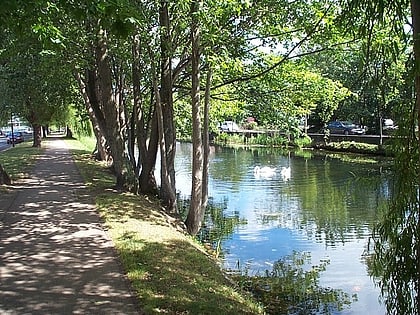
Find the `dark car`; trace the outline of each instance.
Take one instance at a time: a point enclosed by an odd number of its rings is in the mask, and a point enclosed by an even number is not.
[[[7,140],[7,144],[11,144],[12,142],[16,144],[17,143],[25,142],[24,141],[24,137],[22,132],[13,132],[13,137],[11,131],[9,134],[8,132],[6,136]]]
[[[353,123],[348,121],[333,121],[328,124],[327,128],[330,132],[332,134],[342,134],[347,135],[351,134],[356,135],[361,135],[365,134],[365,129],[358,127]]]

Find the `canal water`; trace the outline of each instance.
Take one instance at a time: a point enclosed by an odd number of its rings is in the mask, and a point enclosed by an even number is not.
[[[360,314],[381,315],[385,313],[385,308],[379,301],[379,289],[368,275],[365,253],[372,228],[378,217],[378,209],[385,201],[389,193],[389,173],[383,163],[357,163],[345,160],[342,156],[330,154],[320,154],[309,151],[291,152],[278,149],[260,148],[256,149],[212,147],[210,155],[209,195],[212,210],[206,215],[203,231],[206,235],[220,251],[224,268],[244,270],[251,275],[261,274],[271,269],[275,262],[296,252],[309,253],[312,265],[318,265],[325,261],[330,262],[319,278],[320,286],[342,291],[355,298],[350,306],[334,314]],[[179,143],[177,148],[176,163],[176,186],[181,198],[189,198],[191,191],[191,144]]]

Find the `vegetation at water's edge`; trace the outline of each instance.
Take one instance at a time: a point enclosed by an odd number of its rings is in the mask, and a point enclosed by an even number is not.
[[[342,142],[329,142],[325,144],[317,144],[314,148],[327,150],[332,151],[346,152],[353,153],[367,154],[378,155],[383,155],[390,154],[386,146],[381,146],[372,144],[353,142],[355,141],[344,141]]]
[[[96,196],[95,201],[118,251],[127,274],[146,313],[155,314],[162,312],[200,314],[278,314],[293,313],[300,307],[326,313],[344,308],[352,302],[352,298],[344,292],[319,286],[319,274],[324,271],[329,262],[323,262],[318,266],[314,266],[307,272],[302,267],[310,265],[310,258],[307,253],[296,253],[291,257],[286,257],[275,264],[273,270],[261,275],[231,275],[229,279],[208,252],[191,237],[184,233],[179,221],[166,215],[161,209],[157,200],[148,197],[118,192],[112,189],[113,183],[111,174],[92,159],[90,154],[80,142],[69,140],[80,171],[89,187],[91,196]]]
[[[78,166],[89,188],[91,196],[96,196],[95,200],[120,256],[124,267],[145,313],[150,314],[167,313],[182,314],[263,314],[262,307],[255,303],[252,298],[241,292],[235,284],[227,278],[215,261],[190,237],[184,234],[182,229],[177,229],[178,221],[166,215],[161,209],[157,200],[128,193],[121,193],[113,190],[113,177],[107,170],[91,159],[90,152],[77,141],[67,141],[71,146]]]
[[[223,132],[219,132],[216,136],[214,140],[215,143],[223,145],[228,144],[237,144],[254,145],[258,145],[276,147],[285,147],[289,146],[296,147],[301,147],[310,146],[311,142],[312,142],[309,136],[303,135],[297,137],[293,137],[278,133],[270,134],[259,134],[254,136],[246,137],[244,135],[234,134],[228,134]]]
[[[272,271],[267,271],[262,275],[249,276],[248,274],[242,275],[238,275],[235,277],[244,289],[250,291],[265,306],[265,310],[270,314],[329,314],[346,309],[352,302],[357,300],[357,295],[351,296],[344,291],[320,286],[319,281],[320,273],[326,270],[329,261],[325,260],[318,265],[305,270],[305,266],[310,265],[311,259],[310,254],[305,252],[301,253],[295,252],[291,255],[283,258],[274,263]]]
[[[353,153],[375,155],[392,155],[391,150],[389,145],[380,145],[364,143],[352,141],[330,142],[322,143],[318,142],[314,144],[309,136],[304,136],[298,137],[294,139],[290,139],[284,135],[272,135],[262,134],[255,137],[251,137],[247,139],[240,135],[234,134],[220,133],[215,140],[215,144],[226,145],[235,145],[242,144],[251,146],[258,145],[272,147],[286,147],[309,148],[325,150],[338,152]]]

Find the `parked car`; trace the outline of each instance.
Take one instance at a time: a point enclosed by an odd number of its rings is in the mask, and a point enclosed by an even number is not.
[[[384,119],[383,122],[383,130],[394,130],[398,128],[394,123],[395,122],[391,119]]]
[[[351,134],[356,135],[361,135],[365,134],[365,129],[361,128],[357,126],[353,123],[348,121],[333,121],[329,123],[328,124],[327,129],[329,130],[331,134],[342,134],[347,135]]]
[[[240,129],[239,127],[235,122],[231,121],[223,121],[225,122],[221,123],[220,127],[219,127],[221,131],[233,132],[241,130]]]
[[[6,134],[7,142],[7,144],[18,143],[24,142],[24,137],[22,132],[13,132],[13,137],[11,132],[10,132]]]

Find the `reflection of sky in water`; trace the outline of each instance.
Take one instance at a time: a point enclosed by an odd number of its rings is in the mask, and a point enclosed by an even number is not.
[[[244,229],[240,228],[230,239],[224,242],[222,246],[226,251],[225,259],[226,261],[225,267],[232,269],[236,269],[239,262],[241,269],[250,262],[251,273],[258,272],[263,272],[266,270],[270,270],[274,262],[283,256],[291,254],[293,250],[300,251],[310,251],[310,244],[298,238],[288,229],[277,228],[275,229],[262,229],[249,231],[246,225]]]
[[[317,161],[278,156],[271,156],[265,160],[263,155],[258,156],[257,162],[252,155],[244,156],[223,153],[215,154],[210,164],[209,195],[216,201],[226,201],[226,207],[223,213],[227,216],[238,215],[248,223],[237,226],[233,234],[221,243],[225,256],[224,267],[235,269],[238,265],[242,268],[249,267],[250,274],[271,269],[273,263],[279,259],[296,251],[306,251],[311,253],[312,265],[317,265],[326,258],[330,260],[327,270],[321,274],[320,284],[324,286],[341,289],[349,294],[358,294],[358,301],[351,304],[351,308],[338,314],[364,314],[377,315],[385,313],[384,307],[378,304],[379,289],[375,287],[371,279],[367,274],[367,267],[361,259],[370,233],[370,227],[375,217],[372,213],[377,202],[375,194],[362,188],[360,193],[366,193],[367,196],[354,199],[351,190],[347,191],[349,174],[370,172],[371,170],[343,164],[336,167],[334,161],[321,160]],[[191,191],[191,165],[189,151],[184,148],[177,154],[177,189],[183,196],[189,196]],[[279,170],[284,166],[291,166],[291,179],[287,181],[282,180],[278,173],[271,179],[256,178],[253,173],[254,167],[264,163]],[[316,203],[333,200],[339,203],[326,210],[324,205]]]

